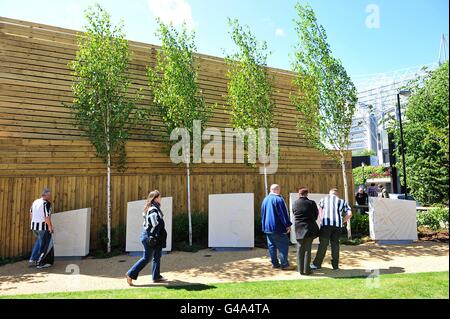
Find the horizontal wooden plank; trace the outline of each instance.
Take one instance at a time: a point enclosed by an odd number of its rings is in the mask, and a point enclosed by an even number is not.
[[[73,38],[78,32],[78,31],[62,28],[41,24],[37,24],[29,22],[11,19],[0,17],[0,22],[7,24],[11,24],[17,27],[42,30],[51,33],[62,34],[69,37],[69,38]],[[146,52],[150,49],[152,50],[156,50],[160,48],[159,46],[149,44],[135,41],[129,41],[130,45],[135,51],[139,51]],[[269,68],[270,71],[275,73],[279,76],[290,76],[294,74],[294,73],[290,71],[273,68]],[[223,62],[223,59],[217,57],[201,54],[196,55],[202,59],[214,62]]]

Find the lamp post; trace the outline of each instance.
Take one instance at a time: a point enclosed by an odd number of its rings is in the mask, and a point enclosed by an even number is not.
[[[411,92],[408,90],[402,90],[397,93],[397,108],[398,118],[400,130],[400,142],[402,159],[402,163],[403,179],[405,191],[405,199],[407,199],[407,184],[406,171],[405,154],[404,141],[403,134],[403,130],[401,114],[400,97],[400,95],[407,97],[411,95]]]
[[[363,162],[361,163],[362,169],[362,173],[364,188],[366,183],[365,176],[365,171],[364,173],[365,163]]]

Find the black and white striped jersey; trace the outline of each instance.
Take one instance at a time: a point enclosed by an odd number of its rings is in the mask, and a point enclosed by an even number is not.
[[[46,217],[50,217],[51,213],[51,203],[48,201],[41,198],[36,200],[35,200],[32,205],[30,211],[32,216],[31,219],[31,230],[48,230],[48,226],[45,222]]]
[[[341,199],[334,195],[329,195],[322,198],[321,199],[318,206],[322,208],[322,215],[321,226],[328,226],[343,227],[343,218],[351,209],[349,205],[345,200]]]

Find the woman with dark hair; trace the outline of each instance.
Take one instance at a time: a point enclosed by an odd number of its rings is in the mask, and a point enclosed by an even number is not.
[[[162,249],[166,247],[167,234],[163,217],[164,216],[160,208],[161,198],[161,194],[157,189],[149,193],[146,204],[143,211],[144,223],[144,229],[141,235],[141,241],[144,248],[144,253],[142,258],[134,265],[129,270],[126,275],[127,279],[127,283],[131,286],[133,285],[132,281],[137,279],[140,271],[152,260],[152,276],[153,282],[159,282],[167,280],[160,275],[160,260],[162,253]]]

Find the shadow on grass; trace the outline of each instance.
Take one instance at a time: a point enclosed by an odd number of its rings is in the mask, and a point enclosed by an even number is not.
[[[351,269],[345,269],[333,270],[330,268],[321,268],[320,270],[316,270],[309,276],[316,277],[323,277],[337,279],[360,278],[377,277],[378,275],[391,274],[396,274],[405,273],[405,269],[402,267],[388,267],[390,268],[372,269],[361,269],[357,268]]]
[[[202,291],[206,290],[215,289],[218,287],[209,285],[201,284],[193,284],[195,285],[190,284],[192,285],[181,285],[167,286],[166,288],[170,290],[177,290],[196,291]]]
[[[146,284],[138,285],[140,284],[134,284],[133,287],[140,288],[144,288],[149,287],[147,288],[156,287],[165,287],[166,289],[173,290],[199,291],[201,291],[218,288],[216,286],[208,285],[204,284],[187,282],[176,280],[171,280],[169,281],[160,283]]]

